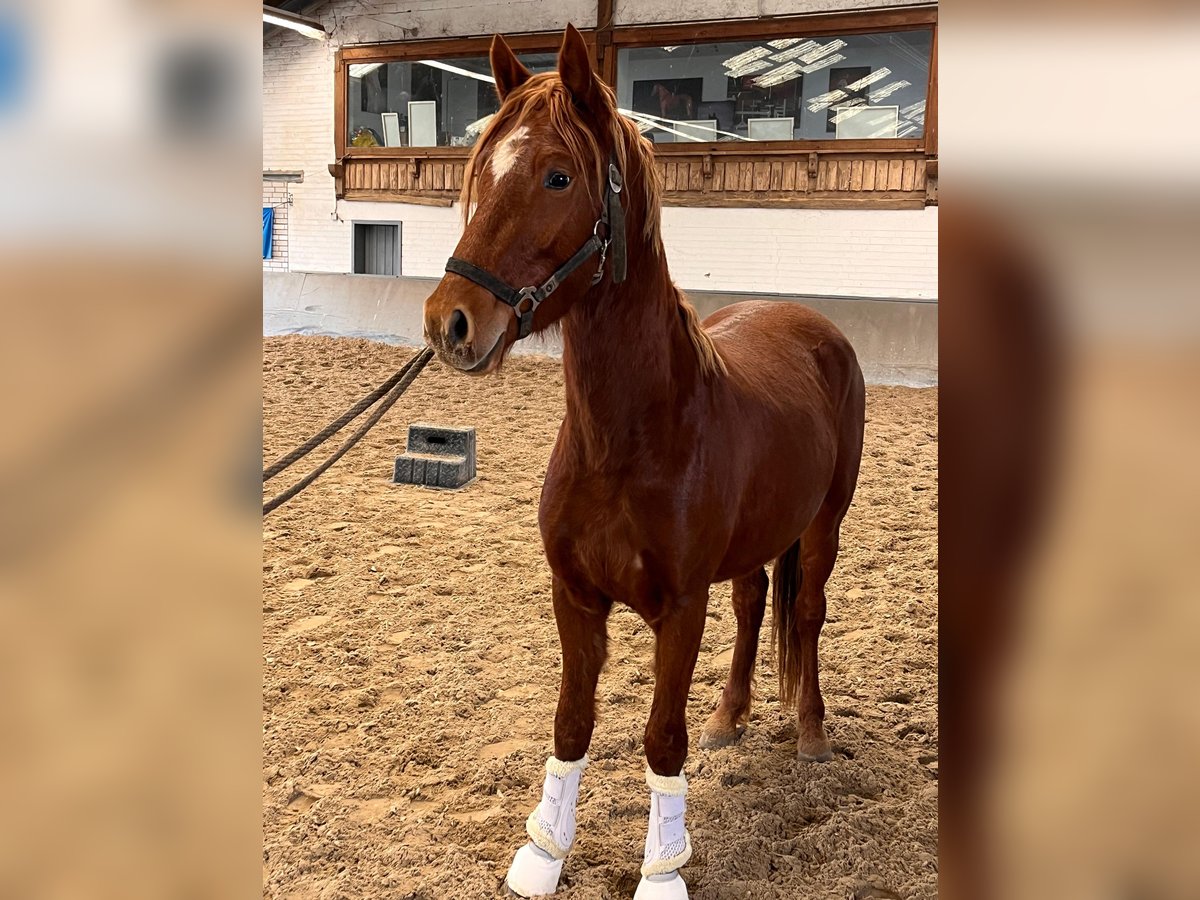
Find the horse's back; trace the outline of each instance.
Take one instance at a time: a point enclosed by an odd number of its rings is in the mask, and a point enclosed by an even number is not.
[[[703,321],[703,326],[710,335],[734,377],[754,379],[791,379],[817,374],[831,401],[837,406],[856,390],[862,394],[862,377],[855,352],[848,339],[830,320],[813,309],[797,303],[774,301],[746,301],[721,308]]]

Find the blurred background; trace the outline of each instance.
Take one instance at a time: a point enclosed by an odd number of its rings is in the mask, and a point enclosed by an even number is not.
[[[0,436],[0,792],[0,897],[242,896],[260,892],[260,531],[255,493],[260,453],[260,173],[261,9],[233,0],[0,0],[0,374],[7,410]],[[1200,889],[1200,606],[1194,560],[1200,548],[1200,403],[1200,87],[1194,73],[1200,16],[1186,4],[947,4],[940,21],[941,216],[942,569],[942,887],[948,897],[1194,897]]]
[[[1200,880],[1200,785],[1194,760],[1200,759],[1200,598],[1192,560],[1200,543],[1197,392],[1200,382],[1200,292],[1197,288],[1200,211],[1200,88],[1189,70],[1200,31],[1196,9],[1177,4],[952,4],[945,8],[941,41],[942,223],[940,250],[941,336],[940,709],[943,729],[941,881],[947,896],[1058,897],[1194,897]]]
[[[260,282],[254,250],[258,237],[260,10],[242,2],[151,0],[0,0],[0,374],[6,415],[0,430],[0,782],[0,895],[8,897],[231,897],[259,891],[259,513],[255,495],[260,441]]]

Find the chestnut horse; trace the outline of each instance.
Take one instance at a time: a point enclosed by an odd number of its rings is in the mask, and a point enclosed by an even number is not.
[[[617,110],[613,92],[593,73],[582,36],[568,25],[556,71],[532,76],[498,35],[491,46],[491,66],[502,105],[477,144],[467,166],[462,197],[467,224],[445,276],[424,305],[426,338],[445,364],[476,375],[496,372],[518,338],[560,324],[567,410],[547,470],[539,511],[540,528],[553,578],[553,604],[563,655],[559,700],[542,798],[527,824],[530,842],[519,850],[507,877],[510,888],[525,896],[553,892],[575,832],[575,803],[594,724],[594,695],[606,652],[606,621],[615,600],[641,614],[655,635],[655,688],[644,739],[651,803],[639,898],[687,897],[677,870],[692,853],[684,819],[687,698],[705,624],[709,585],[730,579],[738,632],[728,683],[699,740],[702,748],[735,742],[749,720],[752,677],[768,586],[765,564],[774,559],[773,604],[781,701],[798,706],[798,755],[813,762],[831,757],[818,678],[817,643],[827,609],[824,588],[838,554],[839,529],[856,485],[864,427],[864,383],[853,349],[831,322],[800,304],[748,301],[721,309],[702,323],[669,274],[660,233],[660,187],[651,146]]]

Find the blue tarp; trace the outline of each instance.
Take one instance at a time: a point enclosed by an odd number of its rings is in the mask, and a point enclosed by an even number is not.
[[[264,207],[262,210],[262,226],[263,230],[262,241],[262,259],[270,259],[272,255],[272,238],[274,211],[274,207]]]
[[[28,98],[30,64],[27,22],[9,10],[0,10],[0,115],[15,112]]]

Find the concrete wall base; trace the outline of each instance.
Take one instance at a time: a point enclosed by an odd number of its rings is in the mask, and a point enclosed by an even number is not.
[[[434,278],[263,272],[263,326],[265,335],[306,334],[367,338],[388,343],[419,345],[422,341],[422,310],[424,301],[439,281]],[[845,333],[855,348],[868,383],[928,386],[937,384],[938,362],[937,302],[911,300],[817,297],[689,291],[688,296],[703,318],[726,305],[754,298],[803,303],[827,316]],[[536,335],[520,343],[514,352],[561,356],[561,344],[557,335],[545,338]]]

